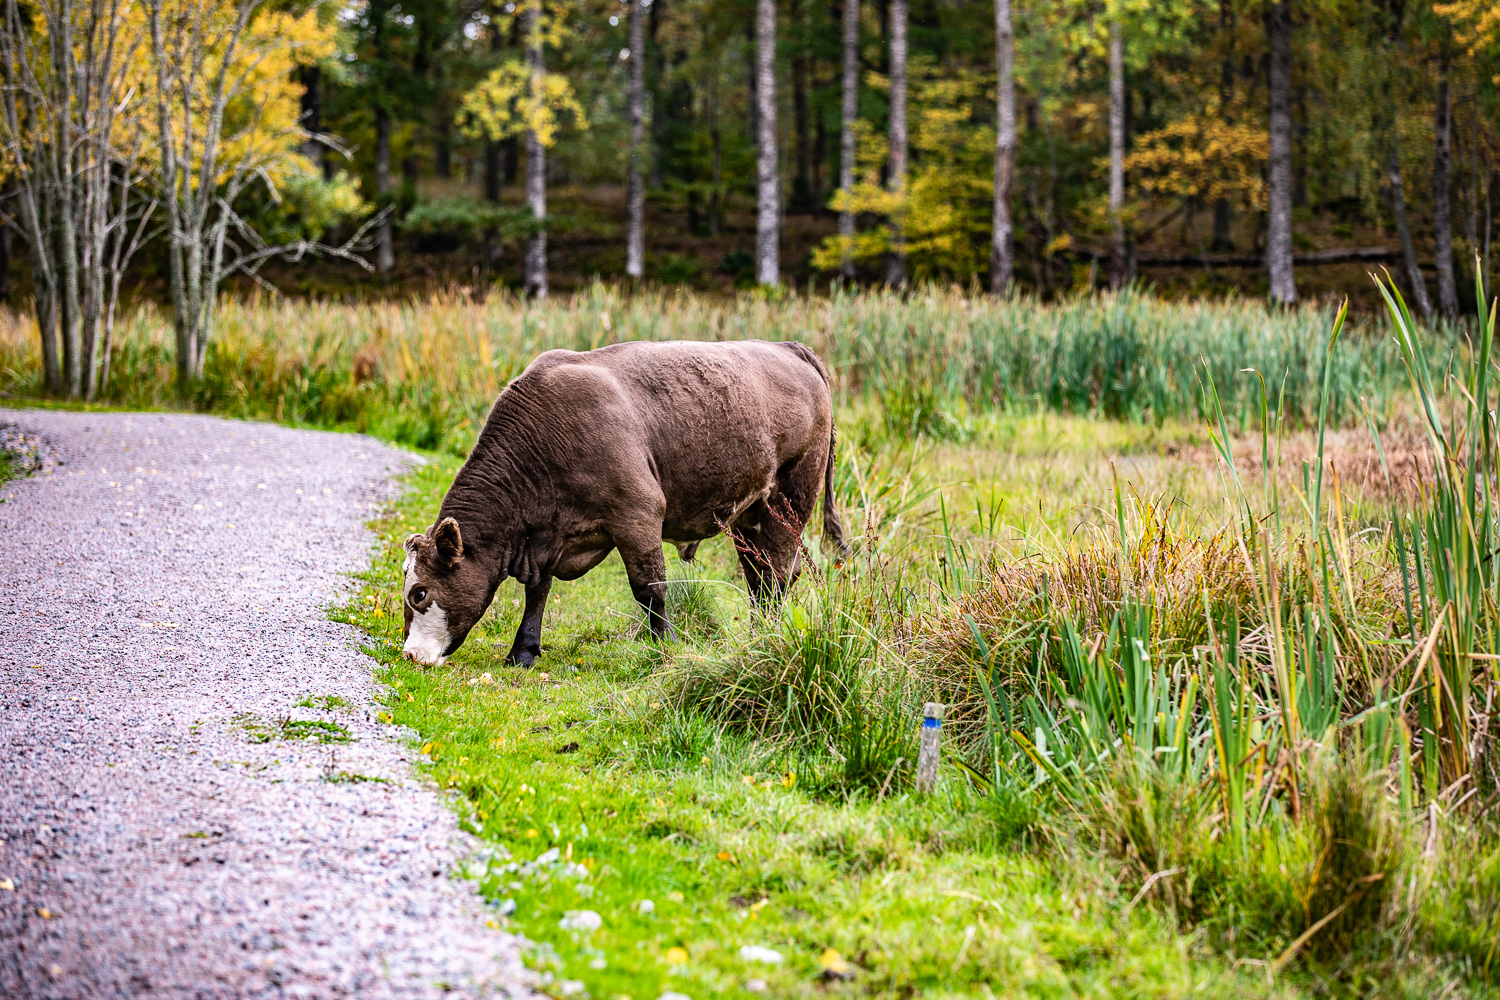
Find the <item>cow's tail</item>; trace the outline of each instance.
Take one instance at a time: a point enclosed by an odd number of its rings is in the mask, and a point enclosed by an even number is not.
[[[843,528],[835,500],[834,481],[836,462],[836,431],[831,418],[832,396],[831,380],[826,368],[816,353],[805,345],[794,341],[785,341],[780,344],[791,350],[816,370],[830,391],[830,438],[824,477],[823,514],[823,534],[825,543],[832,546],[839,558],[845,558],[851,550],[844,537]]]
[[[835,500],[835,489],[836,445],[837,435],[836,428],[830,423],[830,439],[824,478],[823,515],[823,533],[826,543],[833,546],[838,558],[842,559],[848,556],[850,548],[844,537],[843,528]]]

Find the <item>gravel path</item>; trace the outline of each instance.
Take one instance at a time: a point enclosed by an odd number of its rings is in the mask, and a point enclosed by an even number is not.
[[[323,609],[367,561],[370,536],[360,525],[392,490],[391,477],[407,459],[369,439],[178,415],[0,411],[0,423],[47,443],[38,472],[0,488],[0,825],[0,997],[393,997],[526,995],[516,940],[490,926],[467,886],[449,874],[468,846],[432,785],[412,775],[409,748],[376,719],[368,660],[356,651],[355,630],[326,621]],[[319,742],[336,728],[288,725],[286,719],[347,727],[350,742]]]

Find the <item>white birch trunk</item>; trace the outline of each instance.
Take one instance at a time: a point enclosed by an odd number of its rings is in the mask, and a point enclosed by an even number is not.
[[[375,186],[378,203],[383,207],[387,204],[392,187],[390,164],[392,123],[389,111],[383,107],[377,107],[375,113]],[[382,279],[388,278],[394,266],[393,223],[389,212],[381,222],[378,232],[377,255],[377,273]]]
[[[1014,168],[1016,132],[1014,70],[1014,41],[1010,0],[995,0],[997,103],[997,124],[994,177],[990,288],[993,294],[1000,295],[1007,292],[1012,281],[1013,267],[1012,223],[1010,197]]]
[[[854,185],[856,147],[854,131],[854,124],[858,116],[858,50],[860,19],[860,0],[845,0],[842,27],[843,52],[839,188],[847,198]],[[839,234],[846,242],[846,248],[855,235],[855,220],[853,212],[846,208],[839,213]],[[855,276],[854,260],[851,251],[845,249],[840,272],[845,281],[852,282]]]
[[[1124,173],[1125,137],[1126,122],[1123,23],[1117,18],[1111,21],[1109,39],[1109,158],[1108,203],[1111,226],[1111,245],[1109,275],[1111,289],[1118,290],[1125,282],[1127,269],[1125,232],[1123,214],[1125,183]]]
[[[640,280],[644,273],[644,178],[642,168],[642,158],[644,142],[644,78],[645,54],[642,0],[629,0],[629,77],[628,112],[630,127],[630,141],[627,186],[627,239],[626,272],[631,279]]]
[[[537,229],[528,239],[525,250],[524,270],[525,292],[529,298],[545,299],[548,293],[547,278],[547,233],[543,226],[546,215],[546,154],[540,138],[533,128],[526,131],[526,186],[527,198]],[[527,5],[524,24],[527,63],[530,71],[528,85],[534,98],[542,92],[545,72],[540,0]]]
[[[775,70],[776,60],[776,0],[756,0],[756,45],[757,171],[757,219],[756,264],[757,281],[762,285],[779,286],[779,200],[778,135]]]
[[[908,14],[907,0],[891,0],[889,10],[890,97],[888,144],[888,188],[898,199],[898,207],[904,196],[908,164],[907,98]],[[889,221],[892,232],[892,244],[887,263],[887,285],[894,288],[904,287],[906,280],[906,257],[901,224],[902,207]]]
[[[1267,259],[1271,302],[1288,306],[1297,300],[1293,266],[1292,223],[1293,184],[1291,86],[1292,65],[1290,0],[1277,0],[1271,7],[1269,15],[1270,52],[1269,81],[1270,97],[1269,120],[1269,203],[1267,241]]]

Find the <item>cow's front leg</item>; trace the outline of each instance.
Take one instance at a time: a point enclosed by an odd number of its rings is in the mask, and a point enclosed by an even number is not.
[[[617,539],[616,543],[622,557],[633,594],[645,613],[653,636],[658,639],[673,639],[673,634],[666,614],[666,568],[661,539],[658,535],[653,542],[646,539],[632,541]]]
[[[541,637],[543,613],[553,579],[549,575],[539,585],[525,587],[525,609],[511,649],[505,663],[525,667],[531,667],[541,654]]]

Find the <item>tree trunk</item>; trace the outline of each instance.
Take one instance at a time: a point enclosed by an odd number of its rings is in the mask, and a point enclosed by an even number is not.
[[[1269,154],[1269,200],[1267,254],[1271,302],[1283,305],[1296,303],[1296,293],[1292,254],[1292,212],[1293,184],[1291,90],[1292,65],[1290,0],[1276,0],[1269,12],[1270,69]]]
[[[990,289],[993,294],[1000,295],[1008,291],[1013,273],[1012,221],[1010,200],[1014,168],[1016,133],[1014,70],[1014,40],[1010,0],[995,0],[996,66],[997,90],[997,125],[994,178]]]
[[[528,129],[526,133],[526,184],[527,198],[537,230],[528,238],[525,251],[524,275],[525,293],[530,298],[543,299],[547,298],[547,234],[544,224],[546,216],[546,176],[545,149],[535,129]],[[534,100],[543,88],[545,71],[540,9],[538,5],[528,5],[525,12],[526,54],[530,72],[528,87]]]
[[[908,136],[907,115],[908,0],[891,0],[889,14],[890,88],[888,189],[899,198],[904,194],[907,171]],[[906,284],[906,256],[901,226],[902,206],[898,199],[897,214],[889,220],[892,232],[892,246],[888,258],[887,285],[898,289]]]
[[[756,64],[755,97],[757,124],[757,238],[756,245],[757,279],[761,285],[779,286],[779,223],[778,134],[775,73],[776,55],[776,0],[757,0],[755,60]]]
[[[378,206],[387,212],[378,229],[377,262],[377,273],[381,279],[388,278],[394,266],[393,239],[393,222],[389,211],[391,186],[390,158],[391,120],[389,111],[380,105],[375,112],[375,184]]]
[[[1123,25],[1118,18],[1110,23],[1109,46],[1109,158],[1108,203],[1112,230],[1109,278],[1111,289],[1117,290],[1125,284],[1128,265],[1123,209],[1125,187],[1124,168],[1126,118]]]
[[[1445,54],[1440,60],[1434,125],[1435,141],[1432,183],[1435,245],[1439,308],[1442,316],[1451,321],[1456,317],[1458,307],[1452,248],[1451,173],[1451,145],[1452,111],[1449,61]]]
[[[838,186],[846,198],[853,192],[856,148],[854,126],[858,114],[858,95],[860,0],[844,0],[843,23],[843,47],[840,169]],[[855,276],[854,259],[848,247],[855,234],[855,220],[853,212],[846,208],[840,211],[838,230],[846,245],[840,271],[841,275],[846,281],[852,282]]]
[[[57,331],[58,324],[56,295],[39,272],[40,268],[34,268],[34,309],[38,327],[42,357],[44,386],[49,394],[59,394],[63,392]]]
[[[1411,297],[1424,319],[1432,319],[1433,310],[1418,262],[1408,222],[1398,142],[1393,127],[1387,170],[1387,187],[1390,206],[1397,230]]]
[[[626,272],[631,279],[640,280],[644,272],[644,179],[642,169],[642,157],[644,138],[644,82],[645,56],[642,0],[629,0],[629,62],[628,115],[630,130],[627,188],[627,239]]]

